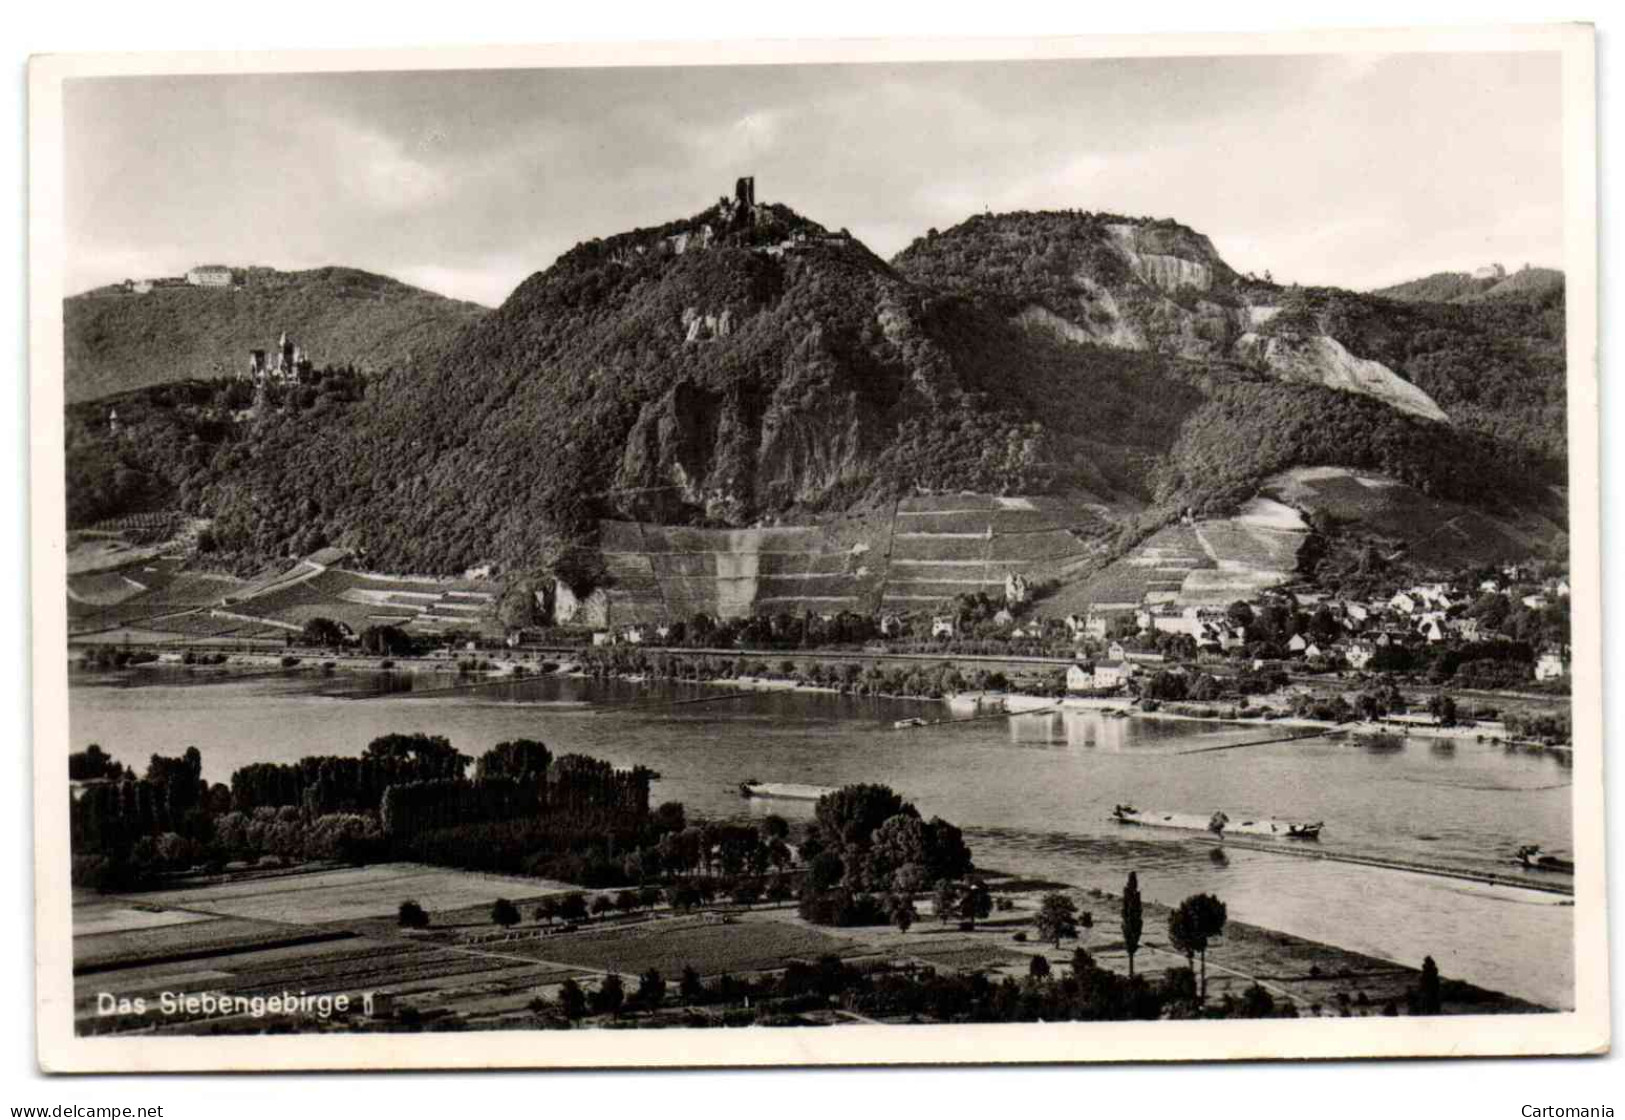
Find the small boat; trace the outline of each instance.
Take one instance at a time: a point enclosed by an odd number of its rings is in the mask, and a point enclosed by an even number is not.
[[[741,796],[747,798],[762,798],[805,801],[817,801],[826,796],[835,792],[834,788],[797,783],[751,781],[741,782],[738,788]]]
[[[1126,709],[1118,708],[1104,710],[1103,718],[1116,719],[1124,719],[1131,718],[1132,713]]]
[[[1118,804],[1113,808],[1112,817],[1120,823],[1129,824],[1141,823],[1137,820],[1139,812],[1133,805],[1124,804]]]
[[[1213,814],[1208,823],[1208,830],[1219,836],[1222,836],[1225,828],[1229,823],[1229,817],[1221,810]]]
[[[895,721],[893,725],[893,729],[907,729],[927,726],[927,721],[921,717],[911,717]]]
[[[1531,870],[1548,871],[1573,875],[1575,866],[1573,861],[1554,856],[1541,854],[1540,845],[1524,845],[1519,848],[1515,854],[1524,867]]]
[[[1315,823],[1288,824],[1287,838],[1305,840],[1318,840],[1325,822],[1313,822]]]

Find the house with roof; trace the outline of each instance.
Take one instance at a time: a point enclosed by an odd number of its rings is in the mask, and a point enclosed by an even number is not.
[[[1457,639],[1470,642],[1480,640],[1484,633],[1479,619],[1469,617],[1446,619],[1445,624],[1446,632]]]
[[[1389,608],[1400,613],[1408,615],[1413,614],[1419,609],[1420,604],[1417,598],[1407,591],[1398,591],[1388,601]]]
[[[897,613],[887,613],[881,617],[878,628],[882,636],[889,637],[895,637],[901,635],[905,629],[904,620]]]
[[[1304,654],[1307,650],[1310,644],[1308,639],[1302,634],[1295,634],[1287,643],[1286,649],[1293,654]]]
[[[1342,650],[1343,657],[1351,668],[1358,670],[1364,670],[1375,655],[1375,647],[1367,642],[1352,642]]]
[[[1066,675],[1066,687],[1068,691],[1077,692],[1092,690],[1095,686],[1093,673],[1090,668],[1079,664],[1075,664],[1068,667]]]
[[[1132,662],[1114,659],[1108,659],[1095,662],[1092,674],[1092,687],[1096,689],[1113,689],[1126,686],[1136,673],[1138,668]],[[1069,667],[1069,678],[1072,671]]]
[[[1535,679],[1541,681],[1560,678],[1568,673],[1569,668],[1565,653],[1562,649],[1550,648],[1542,652],[1535,666]]]
[[[931,636],[934,638],[939,637],[953,637],[956,633],[955,619],[950,616],[935,616],[932,620]]]

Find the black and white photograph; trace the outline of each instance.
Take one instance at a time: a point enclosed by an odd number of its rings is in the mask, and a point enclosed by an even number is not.
[[[36,58],[31,73],[36,920],[41,1062],[55,1070],[772,1065],[1594,1053],[1610,1042],[1602,778],[1594,111],[1591,29],[1553,25],[1494,32],[1077,40],[622,48]]]

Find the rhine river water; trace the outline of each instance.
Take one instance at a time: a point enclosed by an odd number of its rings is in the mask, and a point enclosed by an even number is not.
[[[809,815],[809,803],[741,799],[736,789],[743,779],[836,786],[859,781],[889,784],[921,809],[962,826],[980,866],[1117,892],[1133,869],[1147,898],[1170,904],[1199,889],[1219,895],[1235,919],[1412,965],[1431,953],[1444,974],[1556,1007],[1573,1007],[1572,908],[1564,895],[1408,871],[1301,858],[1284,838],[1279,852],[1229,847],[1219,863],[1213,838],[1159,829],[1123,827],[1110,820],[1112,805],[1128,801],[1143,810],[1326,822],[1320,851],[1516,876],[1512,853],[1524,842],[1568,856],[1571,839],[1570,771],[1562,756],[1530,754],[1489,744],[1412,739],[1390,751],[1320,738],[1189,754],[1193,749],[1268,737],[1269,728],[1138,718],[1110,719],[1091,711],[1066,711],[901,731],[892,722],[913,714],[945,719],[945,705],[784,690],[678,706],[660,700],[720,695],[719,689],[549,678],[471,690],[413,694],[411,680],[303,673],[194,684],[168,671],[74,675],[69,697],[73,750],[93,742],[139,770],[150,755],[199,747],[207,780],[224,782],[241,765],[321,754],[359,754],[371,737],[396,730],[443,734],[470,756],[516,736],[542,739],[557,753],[574,751],[657,770],[653,799],[682,801],[692,816]],[[334,693],[375,685],[385,694],[373,699],[339,699]]]

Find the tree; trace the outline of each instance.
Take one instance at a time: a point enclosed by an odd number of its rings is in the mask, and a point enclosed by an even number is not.
[[[116,781],[129,776],[123,764],[115,761],[98,744],[92,743],[84,751],[69,754],[69,776],[71,780],[85,780],[106,779]]]
[[[661,894],[660,889],[652,885],[644,885],[638,892],[638,902],[641,907],[651,911],[661,901]]]
[[[918,914],[915,908],[912,897],[906,894],[896,893],[887,896],[886,905],[888,918],[901,932],[906,933],[918,919]]]
[[[431,922],[428,914],[419,903],[414,900],[406,900],[400,903],[398,910],[398,921],[400,926],[411,929],[419,929],[426,928]]]
[[[1426,956],[1423,963],[1419,985],[1416,1013],[1422,1015],[1437,1015],[1441,1013],[1442,1002],[1440,973],[1435,962],[1431,956]]]
[[[918,812],[886,785],[860,783],[846,786],[820,798],[815,806],[815,816],[820,833],[829,842],[836,845],[866,848],[875,830],[892,817],[905,813],[918,817]]]
[[[1254,615],[1253,609],[1246,601],[1238,600],[1231,603],[1226,610],[1227,620],[1233,625],[1241,627],[1248,627],[1253,623]]]
[[[656,831],[663,833],[680,833],[686,828],[686,819],[684,807],[681,802],[667,801],[658,806],[653,815],[653,824]]]
[[[945,879],[939,882],[936,888],[934,896],[934,908],[939,921],[945,924],[956,911],[959,888],[954,882]]]
[[[541,620],[537,597],[537,584],[529,579],[520,579],[511,584],[504,592],[497,606],[498,619],[506,631],[515,631],[536,625]]]
[[[301,641],[306,645],[324,647],[331,647],[341,645],[344,639],[344,631],[340,624],[329,618],[323,617],[313,617],[305,623],[301,633]]]
[[[571,892],[563,897],[559,904],[559,917],[565,921],[578,921],[587,917],[587,905],[585,897],[581,892]]]
[[[1188,896],[1169,917],[1169,938],[1174,947],[1185,954],[1188,962],[1194,966],[1198,954],[1201,960],[1200,996],[1206,999],[1205,957],[1210,940],[1221,935],[1227,919],[1226,905],[1214,896],[1204,893]]]
[[[1134,961],[1140,942],[1143,926],[1142,904],[1137,881],[1137,873],[1131,871],[1122,897],[1121,914],[1122,935],[1125,951],[1128,957],[1130,978],[1134,977]]]
[[[1275,1011],[1274,999],[1268,991],[1255,982],[1243,992],[1240,1010],[1241,1015],[1246,1018],[1259,1019],[1271,1017]]]
[[[614,899],[607,894],[599,894],[594,897],[591,906],[591,912],[594,917],[600,917],[616,909]]]
[[[499,898],[493,905],[491,912],[491,920],[495,923],[506,928],[513,926],[521,920],[520,912],[512,902],[505,898]]]
[[[691,965],[685,965],[682,970],[679,982],[679,994],[684,1003],[694,1003],[701,999],[704,993],[704,988],[696,969]]]
[[[617,911],[623,914],[628,914],[638,906],[638,895],[632,890],[623,889],[615,895],[614,904]]]
[[[558,917],[560,909],[559,899],[555,896],[549,895],[542,898],[535,907],[533,913],[534,920],[550,924]]]
[[[1046,956],[1039,954],[1030,958],[1029,971],[1029,976],[1036,980],[1048,978],[1052,970],[1050,962]]]
[[[619,975],[613,972],[604,977],[597,990],[593,993],[591,1001],[592,1009],[595,1014],[609,1014],[618,1016],[625,1002],[625,991],[623,983]]]
[[[1428,710],[1440,726],[1451,727],[1457,723],[1457,705],[1453,698],[1443,693],[1436,693],[1429,699]]]
[[[587,1009],[587,1000],[585,994],[577,981],[573,977],[565,980],[559,991],[558,1000],[561,1011],[571,1023],[575,1023],[585,1016]]]
[[[667,985],[659,970],[651,968],[640,977],[636,999],[640,1006],[651,1011],[659,1009],[664,1001]]]
[[[830,889],[840,882],[844,873],[844,865],[840,857],[833,852],[823,851],[808,864],[805,880],[806,888],[814,892],[820,892]]]
[[[959,915],[961,919],[969,921],[973,928],[976,921],[988,917],[992,909],[992,897],[986,885],[979,880],[973,880],[962,892],[959,898]]]
[[[1072,898],[1058,891],[1044,895],[1035,923],[1041,940],[1051,942],[1058,948],[1063,937],[1077,937],[1077,905]]]

